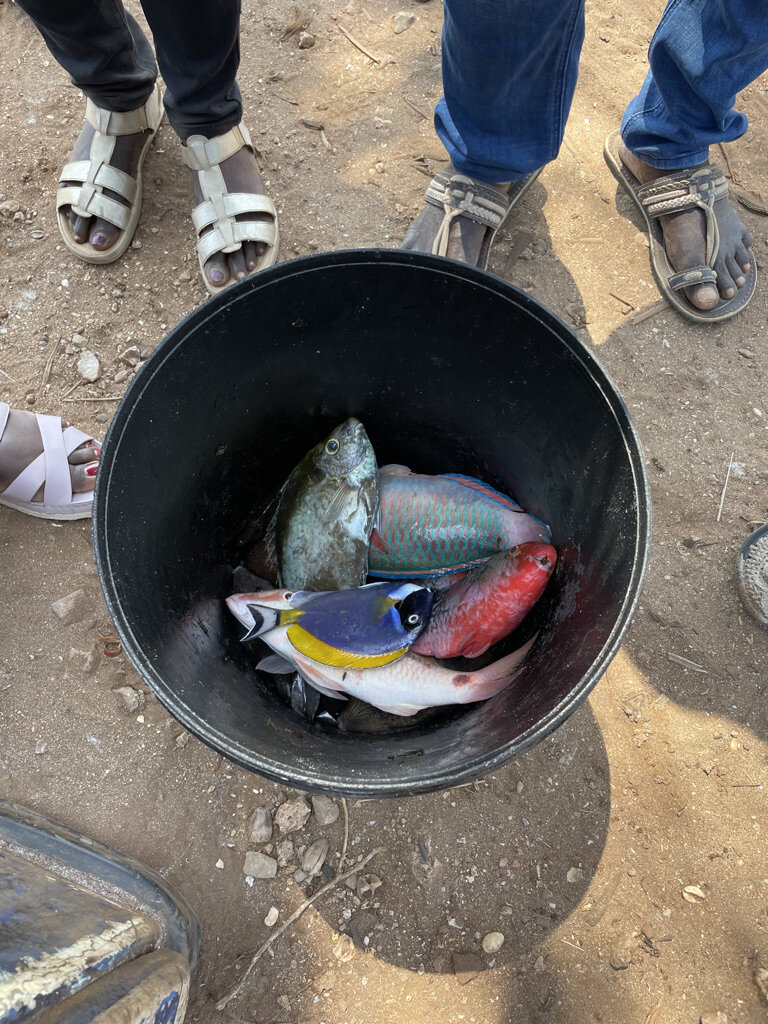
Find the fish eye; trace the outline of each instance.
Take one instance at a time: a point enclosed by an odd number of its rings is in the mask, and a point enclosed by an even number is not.
[[[283,596],[284,601],[285,600],[290,600],[294,596],[293,592],[285,592]]]
[[[407,617],[407,621],[408,625],[415,625],[419,623],[420,619],[419,615],[413,613]]]
[[[336,438],[330,438],[326,444],[325,449],[328,454],[335,454],[339,451],[340,445]]]

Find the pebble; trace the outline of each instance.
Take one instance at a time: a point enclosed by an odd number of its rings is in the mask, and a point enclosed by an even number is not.
[[[318,839],[309,846],[302,857],[301,864],[301,869],[309,876],[314,876],[320,872],[327,856],[329,848],[329,843],[327,839]]]
[[[64,625],[68,625],[80,622],[91,614],[93,610],[90,600],[82,589],[80,589],[52,603],[51,608]]]
[[[340,934],[333,945],[333,956],[341,963],[346,963],[352,960],[355,956],[356,952],[353,940],[349,934]]]
[[[47,744],[42,740],[38,740],[35,747],[35,754],[40,755],[46,752],[47,748]]]
[[[125,368],[120,368],[114,375],[113,379],[114,383],[120,383],[128,377],[131,371]]]
[[[252,841],[256,843],[266,843],[271,839],[273,830],[272,820],[269,808],[262,806],[255,809],[250,819],[249,826],[249,836]]]
[[[534,972],[539,973],[544,972],[545,966],[543,955],[539,955],[536,960],[534,964]]]
[[[177,734],[174,745],[176,749],[183,749],[188,744],[190,736],[189,733],[184,732]]]
[[[81,378],[89,382],[95,382],[99,378],[101,371],[101,366],[98,357],[92,352],[86,350],[81,353],[77,366],[77,371]]]
[[[125,708],[130,712],[134,712],[144,707],[145,701],[144,694],[130,686],[123,686],[114,689],[113,692],[117,694],[121,700]]]
[[[292,876],[294,880],[298,885],[302,883],[308,878],[307,873],[300,869],[297,869]]]
[[[377,889],[383,884],[381,879],[374,874],[364,874],[358,879],[355,890],[358,898],[361,899],[370,892],[372,898]]]
[[[582,880],[584,876],[582,868],[571,867],[566,874],[566,878],[569,883],[574,884]]]
[[[746,359],[750,359],[754,358],[754,352],[747,348],[740,348],[737,353]]]
[[[487,954],[493,954],[499,951],[504,943],[505,939],[504,935],[500,932],[490,932],[483,937],[482,942],[483,951]]]
[[[627,969],[631,964],[631,956],[628,950],[623,949],[613,951],[610,957],[610,963],[612,968],[617,971]]]
[[[412,26],[415,20],[415,15],[409,12],[400,11],[395,15],[393,20],[394,24],[394,34],[400,34]]]
[[[94,417],[95,420],[100,423],[106,423],[108,419],[108,414],[102,411],[97,412]]]
[[[265,925],[270,928],[274,926],[277,921],[279,916],[279,911],[277,907],[272,906],[269,911],[264,920]]]
[[[72,344],[80,347],[81,348],[87,344],[87,339],[82,334],[78,333],[74,333],[71,340]]]
[[[245,856],[243,867],[243,871],[244,875],[262,879],[267,879],[275,877],[277,873],[277,861],[263,853],[254,851],[248,851]]]
[[[223,860],[219,858],[216,863],[215,867],[220,870],[224,869],[224,864]]]
[[[311,812],[311,808],[302,797],[282,803],[275,814],[275,823],[280,831],[285,834],[296,831],[304,826]]]
[[[139,347],[134,345],[125,349],[119,356],[120,360],[127,363],[131,366],[135,366],[141,359],[141,355]]]
[[[727,1024],[727,1015],[721,1011],[703,1013],[700,1018],[700,1024]]]
[[[294,846],[292,840],[286,838],[277,844],[277,859],[279,867],[286,867],[292,863],[294,856]]]
[[[310,33],[303,30],[299,35],[298,44],[299,49],[307,49],[313,47],[316,42],[316,37]]]
[[[339,805],[332,799],[323,795],[312,796],[312,809],[318,824],[321,826],[326,826],[332,824],[338,819],[340,812]]]

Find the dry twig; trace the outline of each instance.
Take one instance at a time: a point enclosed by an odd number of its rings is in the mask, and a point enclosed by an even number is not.
[[[727,488],[733,462],[734,451],[732,452],[730,458],[726,477],[721,496],[717,517],[717,522],[720,522]]]
[[[345,858],[348,845],[349,833],[349,817],[347,803],[345,798],[341,796],[341,801],[345,824],[344,827],[344,836],[342,849],[336,873],[336,877],[337,879],[341,871]]]
[[[217,1002],[216,1007],[220,1012],[235,998],[239,995],[257,962],[278,937],[284,933],[312,904],[342,881],[351,875],[360,872],[365,865],[376,856],[384,851],[385,847],[378,847],[360,861],[342,874],[337,874],[334,878],[305,901],[255,952],[241,979],[229,993]]]
[[[341,25],[338,25],[339,29],[346,38],[361,52],[376,64],[379,65],[383,62],[371,53]]]

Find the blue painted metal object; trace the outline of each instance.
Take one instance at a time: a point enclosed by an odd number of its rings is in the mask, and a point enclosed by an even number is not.
[[[189,905],[171,890],[160,876],[109,848],[16,805],[0,800],[0,1024],[111,1024],[182,1024],[199,947],[199,925]]]

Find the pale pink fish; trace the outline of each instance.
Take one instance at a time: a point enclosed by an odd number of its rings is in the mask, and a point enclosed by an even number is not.
[[[295,650],[287,636],[287,629],[280,627],[261,636],[281,657],[277,659],[268,658],[258,666],[264,671],[286,672],[285,661],[289,662],[318,691],[335,699],[346,699],[345,694],[355,697],[386,712],[408,717],[428,707],[471,703],[488,699],[503,690],[519,673],[521,664],[536,638],[530,640],[516,651],[481,669],[469,673],[440,666],[435,660],[409,653],[399,660],[381,668],[345,669],[324,665],[309,659]]]

